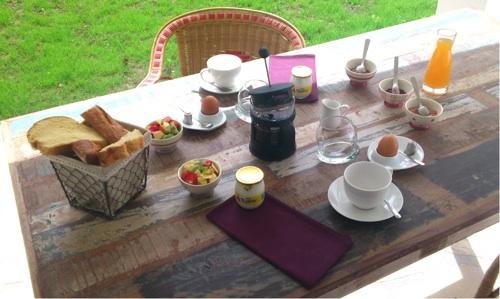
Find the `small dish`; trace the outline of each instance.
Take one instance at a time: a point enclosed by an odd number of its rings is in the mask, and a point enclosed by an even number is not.
[[[392,77],[380,81],[378,86],[379,92],[381,96],[384,101],[384,105],[389,108],[401,108],[405,102],[411,95],[413,93],[413,89],[412,85],[409,81],[402,79],[398,79],[398,85],[401,90],[405,92],[404,94],[395,94],[386,90],[392,90],[392,83],[393,79]]]
[[[360,209],[354,206],[347,197],[344,190],[343,176],[336,179],[330,186],[328,190],[328,198],[331,205],[337,212],[345,217],[356,221],[365,222],[374,222],[381,221],[392,218],[393,215],[389,208],[384,204],[369,210]],[[399,212],[403,206],[404,201],[402,193],[397,186],[392,183],[389,187],[387,201],[393,206],[395,210]]]
[[[151,144],[155,151],[159,153],[169,153],[175,150],[176,146],[176,144],[181,138],[183,134],[183,124],[180,122],[176,120],[169,118],[170,119],[179,125],[178,132],[177,134],[171,137],[163,139],[160,139],[154,138],[155,134],[148,129],[147,130],[152,134],[153,138],[151,140]],[[152,124],[148,125],[149,126]]]
[[[410,125],[415,129],[421,130],[425,130],[429,129],[432,123],[438,121],[443,113],[443,106],[438,102],[432,99],[428,98],[422,96],[421,101],[422,99],[422,104],[432,111],[434,111],[437,113],[434,115],[424,116],[417,113],[411,111],[410,109],[414,109],[418,106],[417,99],[414,97],[410,99],[405,103],[404,108],[406,114],[409,118]]]
[[[191,193],[195,195],[211,194],[219,182],[222,174],[222,169],[219,163],[215,161],[201,158],[202,159],[194,159],[184,162],[178,169],[177,173],[178,179],[183,187]],[[182,178],[184,166],[188,163],[195,160],[199,161],[203,163],[210,161],[218,171],[217,178],[213,181],[207,184],[201,185],[190,184],[190,183],[184,181]]]
[[[345,66],[345,70],[347,75],[350,79],[350,84],[354,87],[365,87],[368,85],[368,81],[373,78],[377,70],[375,63],[365,58],[365,64],[368,71],[367,73],[359,73],[352,70],[361,63],[362,59],[357,57],[356,59],[352,59],[347,62]]]
[[[183,125],[186,129],[202,131],[210,131],[216,129],[221,126],[226,122],[227,118],[224,112],[223,111],[219,111],[213,119],[213,122],[211,122],[212,126],[208,127],[201,125],[207,123],[203,122],[200,117],[201,112],[198,112],[198,113],[194,115],[192,124],[181,123],[183,124]]]
[[[367,151],[367,156],[369,160],[380,164],[389,167],[394,170],[402,170],[411,168],[417,166],[418,164],[412,161],[399,152],[395,157],[386,157],[382,156],[376,151],[378,144],[382,137],[379,137],[370,144]],[[424,157],[424,151],[422,147],[416,142],[409,138],[402,136],[396,136],[398,140],[398,146],[399,150],[403,151],[408,143],[413,142],[416,144],[416,149],[415,153],[412,157],[416,160],[423,161]]]
[[[203,90],[216,94],[231,94],[238,93],[243,85],[244,84],[244,80],[242,78],[241,74],[235,78],[234,84],[235,82],[234,87],[221,89],[214,85],[207,82],[200,78],[199,80],[200,86]]]

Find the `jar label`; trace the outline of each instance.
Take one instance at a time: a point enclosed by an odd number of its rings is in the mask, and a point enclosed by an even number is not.
[[[241,196],[237,193],[236,192],[235,197],[235,198],[238,204],[243,208],[252,209],[250,208],[255,208],[261,205],[264,200],[265,193],[262,193],[250,196]]]
[[[307,85],[307,86],[295,88],[294,86],[293,91],[295,97],[300,98],[304,98],[308,96],[312,91],[312,85]]]

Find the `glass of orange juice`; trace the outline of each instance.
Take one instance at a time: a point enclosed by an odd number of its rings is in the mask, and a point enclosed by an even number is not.
[[[452,60],[452,48],[457,32],[451,29],[440,29],[437,31],[438,37],[437,44],[426,70],[422,87],[423,91],[430,95],[442,95],[447,92],[450,80]]]

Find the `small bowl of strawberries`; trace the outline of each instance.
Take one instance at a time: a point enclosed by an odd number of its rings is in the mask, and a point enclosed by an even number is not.
[[[194,195],[211,195],[219,182],[221,177],[222,169],[221,165],[215,161],[208,159],[194,159],[186,162],[181,165],[178,170],[178,178],[184,188]]]
[[[159,153],[169,153],[176,149],[176,144],[181,138],[183,134],[183,126],[179,121],[175,120],[168,116],[156,120],[148,124],[146,128],[152,135],[152,139],[151,144],[155,150]]]

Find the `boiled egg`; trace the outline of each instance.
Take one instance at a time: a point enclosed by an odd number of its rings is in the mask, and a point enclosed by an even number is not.
[[[376,150],[377,150],[378,154],[385,157],[393,157],[397,155],[398,151],[398,140],[396,136],[391,134],[390,134],[383,136],[379,142]]]
[[[219,102],[217,98],[213,96],[209,95],[204,97],[203,97],[201,101],[201,113],[207,115],[213,115],[218,113],[219,111]]]

